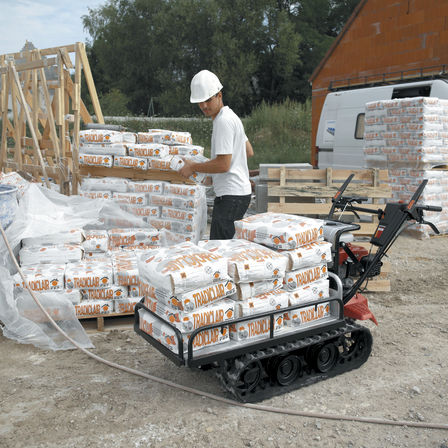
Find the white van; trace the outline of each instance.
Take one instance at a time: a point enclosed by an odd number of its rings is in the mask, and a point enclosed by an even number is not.
[[[320,118],[316,139],[318,163],[318,168],[325,168],[329,167],[340,168],[361,169],[365,168],[364,153],[364,128],[365,104],[371,101],[422,96],[426,97],[430,96],[444,99],[448,99],[448,80],[438,79],[432,80],[355,89],[334,92],[327,94]]]

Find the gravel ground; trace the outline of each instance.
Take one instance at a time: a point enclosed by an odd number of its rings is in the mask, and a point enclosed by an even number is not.
[[[448,448],[448,430],[443,430],[372,424],[283,415],[231,406],[167,387],[117,370],[93,360],[79,351],[50,352],[19,344],[0,336],[0,444],[1,448],[40,447],[251,447],[279,447],[296,446],[319,447],[427,447]],[[372,355],[361,368],[328,380],[264,401],[264,405],[314,412],[427,423],[448,423],[448,409],[446,402],[448,391],[448,319],[446,295],[448,278],[443,272],[448,252],[448,237],[442,237],[421,241],[402,235],[390,252],[392,293],[370,293],[370,306],[379,322],[378,328],[370,322],[365,323],[372,331],[374,343]],[[200,371],[177,367],[128,328],[91,334],[95,353],[109,360],[185,385],[223,396],[221,388],[212,371]]]

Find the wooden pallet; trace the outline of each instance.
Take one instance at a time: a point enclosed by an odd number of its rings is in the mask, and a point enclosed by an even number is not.
[[[83,326],[85,330],[92,332],[101,331],[109,331],[113,329],[130,329],[133,327],[134,317],[134,313],[112,313],[108,314],[84,316],[78,316],[78,320],[80,321]]]
[[[375,169],[357,170],[336,170],[331,168],[314,170],[306,169],[288,169],[284,167],[268,169],[268,177],[275,180],[268,184],[268,205],[267,210],[271,212],[293,214],[325,219],[331,208],[331,199],[348,176],[353,173],[355,175],[344,194],[348,195],[363,196],[369,198],[370,202],[366,207],[375,209],[380,201],[384,201],[392,197],[392,193],[388,183],[388,171]],[[354,232],[355,240],[364,240],[372,235],[376,228],[378,221],[377,217],[369,218],[370,214],[360,213],[361,221],[357,220],[354,215],[349,214],[350,221],[359,221],[360,229]],[[381,275],[368,282],[367,291],[390,291],[390,282],[387,278],[388,266],[386,262]]]
[[[151,169],[145,170],[140,170],[131,168],[115,167],[110,167],[112,168],[81,165],[79,171],[81,176],[104,177],[116,177],[127,178],[135,180],[159,180],[182,184],[195,184],[194,182],[182,176],[176,171],[167,171]]]

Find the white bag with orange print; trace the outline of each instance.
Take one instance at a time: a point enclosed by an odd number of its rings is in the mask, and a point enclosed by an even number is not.
[[[307,267],[323,263],[329,263],[332,259],[332,254],[331,252],[332,244],[325,241],[318,241],[287,251],[279,251],[288,258],[288,263],[287,270],[290,271]]]
[[[233,298],[235,300],[245,300],[258,295],[263,294],[281,288],[283,284],[283,279],[274,279],[244,283],[241,282],[236,285],[237,293]]]
[[[261,281],[278,278],[280,279],[284,277],[288,259],[283,255],[262,245],[245,240],[237,239],[229,240],[215,240],[201,241],[197,244],[203,248],[227,258],[229,275],[237,282]]]
[[[82,244],[85,251],[88,252],[106,252],[108,249],[108,243],[109,239],[107,230],[85,230],[85,240]]]
[[[115,228],[108,231],[109,237],[109,245],[110,249],[128,246],[143,245],[158,245],[159,237],[159,232],[155,229],[147,228],[149,229],[139,228],[129,228],[123,229]]]
[[[157,218],[160,216],[161,212],[161,208],[157,206],[149,206],[131,205],[127,205],[126,210],[134,215],[139,216],[145,218]]]
[[[84,239],[84,231],[81,229],[72,229],[66,231],[45,235],[37,237],[30,237],[22,239],[22,246],[28,247],[37,246],[55,245],[64,244],[76,245],[82,243]]]
[[[34,265],[43,263],[47,264],[60,264],[79,261],[82,259],[83,253],[82,245],[59,244],[61,245],[51,245],[39,247],[36,246],[32,247],[22,247],[19,252],[19,257],[21,266]]]
[[[143,144],[139,143],[140,144],[130,144],[126,145],[129,155],[133,157],[164,157],[169,155],[169,148],[167,145],[156,143],[147,143]]]
[[[181,156],[176,156],[176,155],[171,158],[170,164],[171,170],[178,171],[186,164]],[[206,173],[193,172],[189,179],[198,184],[204,184],[207,180],[208,174]],[[189,158],[194,161],[200,163],[206,162],[210,160],[207,157],[200,155],[193,157]]]
[[[137,261],[137,257],[134,252],[128,251],[113,251],[112,254],[113,268],[115,283],[122,286],[137,285],[139,280],[139,275]]]
[[[148,161],[146,158],[126,156],[116,156],[115,155],[113,164],[115,167],[132,168],[136,169],[147,170],[148,168]]]
[[[174,352],[180,355],[181,350],[179,344],[175,330],[158,318],[153,316],[147,311],[143,309],[139,309],[139,326],[140,330],[146,333]],[[229,329],[227,325],[223,327],[200,331],[193,341],[193,351],[219,344],[225,343],[229,341]],[[183,352],[185,353],[188,349],[188,344],[191,334],[182,334]]]
[[[147,201],[147,197],[145,193],[138,193],[130,192],[122,193],[114,192],[112,196],[112,199],[117,202],[123,204],[135,205],[139,205],[141,206],[146,205]]]
[[[162,181],[155,181],[151,180],[143,181],[131,181],[131,179],[128,183],[128,191],[132,192],[141,193],[162,193],[164,189],[164,185],[168,182]]]
[[[96,259],[91,259],[91,260],[78,263],[68,263],[66,266],[65,279],[66,289],[89,289],[100,288],[105,289],[110,288],[113,284],[113,271],[111,262],[99,261]]]
[[[120,143],[104,144],[94,144],[80,143],[79,150],[80,154],[107,155],[118,156],[124,156],[128,155],[126,146]]]
[[[323,319],[331,316],[331,307],[330,302],[325,302],[319,304],[302,307],[296,310],[292,310],[285,314],[285,325],[289,327],[297,327],[302,326],[306,324],[310,324]]]
[[[259,313],[277,310],[288,307],[290,299],[288,292],[283,290],[278,289],[278,290],[271,291],[251,298],[247,300],[236,302],[236,306],[235,313],[236,317],[245,317]]]
[[[26,283],[24,283],[19,273],[15,274],[13,278],[16,287],[17,286],[25,288],[27,283],[31,290],[41,292],[58,290],[59,291],[64,289],[65,265],[41,264],[43,265],[37,265],[25,267],[22,270],[26,280]]]
[[[98,190],[94,191],[80,191],[79,194],[82,197],[92,199],[100,199],[111,200],[112,198],[112,192],[108,190]]]
[[[120,143],[135,143],[137,137],[135,133],[110,130],[92,129],[82,130],[79,133],[79,139],[80,143],[93,144],[97,143],[101,144]]]
[[[189,145],[185,144],[187,145],[172,145],[168,146],[170,155],[178,155],[188,157],[193,157],[199,155],[203,155],[204,149],[204,147],[196,145]]]
[[[128,186],[129,180],[124,178],[112,177],[95,178],[91,177],[83,177],[81,183],[81,188],[83,192],[90,191],[101,191],[108,190],[114,192],[124,192],[128,191]]]
[[[138,260],[139,274],[142,278],[149,281],[156,287],[168,289],[174,294],[183,292],[212,284],[224,280],[228,280],[227,269],[227,260],[219,255],[203,249],[191,242],[187,242],[171,247],[165,247],[146,252],[140,256]]]
[[[244,239],[265,245],[272,248],[290,250],[316,241],[323,240],[323,229],[324,221],[307,217],[280,213],[267,212],[262,214],[253,215],[235,222],[235,238],[239,238]]]
[[[114,158],[112,155],[104,155],[84,154],[79,154],[79,164],[81,165],[96,166],[109,167],[109,168],[113,166]]]
[[[203,198],[188,197],[175,195],[171,195],[167,193],[162,194],[150,194],[148,199],[148,203],[152,205],[157,206],[171,207],[177,209],[187,210],[191,210],[199,207],[201,200],[205,200],[205,197]]]
[[[250,339],[262,339],[270,337],[270,316],[267,317],[246,321],[234,324],[230,324],[230,339],[238,341],[244,341]],[[274,314],[274,336],[277,336],[284,328],[284,318],[283,313]]]
[[[83,300],[78,304],[74,304],[76,315],[79,317],[84,317],[107,314],[110,314],[114,312],[114,302],[109,300]]]
[[[85,289],[80,290],[81,295],[83,300],[110,300],[124,298],[128,297],[128,290],[127,286],[113,285],[109,288],[105,288]]]
[[[226,297],[229,297],[236,293],[235,285],[232,281],[228,280],[221,281],[176,295],[172,295],[169,290],[155,287],[145,280],[139,278],[139,295],[154,299],[159,301],[173,309],[187,312],[191,312],[195,310],[212,304]]]
[[[294,290],[312,283],[318,280],[328,278],[328,271],[326,263],[318,265],[288,272],[285,274],[284,288],[290,291]]]
[[[146,307],[166,321],[172,324],[183,333],[187,333],[204,326],[212,325],[217,323],[221,323],[234,318],[234,313],[235,301],[228,299],[223,299],[206,306],[198,308],[190,312],[182,311],[178,309],[176,310],[155,299],[145,297],[144,302]]]
[[[294,290],[289,291],[290,299],[290,306],[296,305],[329,297],[329,279],[325,278],[311,283],[305,286],[300,287]]]
[[[115,313],[121,313],[119,314],[128,313],[134,313],[136,304],[141,300],[141,297],[124,297],[126,298],[122,298],[116,299],[114,301],[114,309]]]

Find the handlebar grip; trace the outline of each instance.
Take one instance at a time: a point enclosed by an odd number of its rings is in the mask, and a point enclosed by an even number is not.
[[[442,211],[442,207],[439,206],[435,206],[425,205],[418,208],[422,208],[420,209],[427,211],[440,212]]]

